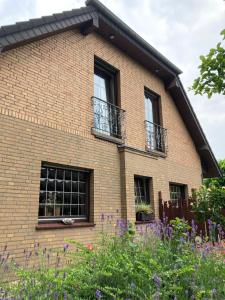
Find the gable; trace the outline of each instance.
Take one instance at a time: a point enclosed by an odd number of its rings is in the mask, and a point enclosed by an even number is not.
[[[215,177],[220,176],[220,171],[217,162],[206,138],[195,114],[181,82],[179,78],[180,70],[163,56],[155,49],[146,42],[110,11],[97,0],[87,0],[86,7],[59,14],[55,14],[51,16],[31,20],[26,22],[22,22],[0,28],[0,53],[36,40],[44,38],[54,34],[75,28],[79,28],[82,34],[86,35],[94,30],[129,55],[163,80],[166,88],[172,97],[192,138],[196,148],[200,156],[202,163],[205,177]]]

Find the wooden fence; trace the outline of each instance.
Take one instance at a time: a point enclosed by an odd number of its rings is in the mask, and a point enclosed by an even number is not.
[[[177,201],[164,201],[161,196],[161,192],[159,192],[159,216],[161,221],[163,221],[165,217],[169,223],[169,221],[176,218],[177,217],[185,219],[189,224],[191,227],[193,220],[196,226],[196,231],[200,234],[205,234],[207,230],[207,234],[208,232],[208,226],[206,222],[198,222],[196,216],[195,212],[192,209],[192,203],[196,200],[190,198],[187,200],[182,199]]]

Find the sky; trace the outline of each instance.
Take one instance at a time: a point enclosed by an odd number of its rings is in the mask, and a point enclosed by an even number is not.
[[[198,75],[199,56],[205,54],[221,40],[220,31],[225,28],[225,0],[114,0],[102,0],[101,2],[105,5],[128,25],[184,72],[180,77],[188,94],[192,105],[195,111],[216,158],[221,159],[225,158],[225,97],[220,95],[214,95],[210,100],[205,96],[198,96],[187,90]],[[86,5],[84,0],[0,0],[0,26],[5,25],[12,24],[16,22],[73,9]]]

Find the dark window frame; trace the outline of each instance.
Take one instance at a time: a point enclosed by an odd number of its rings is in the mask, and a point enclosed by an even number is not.
[[[151,202],[152,194],[151,190],[152,188],[151,182],[151,178],[149,177],[137,175],[134,175],[134,187],[135,205],[137,205],[142,203],[149,204],[150,206]],[[141,194],[137,195],[137,187],[136,185],[137,181],[143,182],[142,183],[143,187],[142,187],[144,191],[143,198],[144,196],[144,200],[140,200],[136,201],[137,197],[141,198],[142,196]]]
[[[166,141],[167,143],[167,131],[163,126],[162,103],[160,95],[159,95],[153,91],[146,87],[144,87],[144,94],[145,116],[145,122],[146,140],[146,150],[152,152],[152,151],[159,154],[160,153],[166,154],[167,148]],[[151,105],[151,107],[149,110],[149,105]],[[148,103],[150,102],[151,104]],[[151,112],[153,113],[148,113]]]
[[[101,59],[95,56],[94,59],[94,95],[92,99],[94,114],[94,122],[93,131],[95,135],[101,138],[105,137],[109,137],[118,138],[120,141],[122,138],[122,126],[124,114],[124,110],[121,109],[120,92],[119,86],[120,74],[119,70],[115,68]],[[95,75],[102,79],[97,81],[95,83]]]
[[[187,185],[179,183],[170,182],[169,184],[170,198],[171,201],[175,201],[186,200],[187,196]],[[175,191],[171,191],[172,186],[173,187],[181,189],[180,190],[181,197],[175,198],[171,197],[172,193],[176,193]]]
[[[119,106],[118,99],[118,76],[119,70],[118,70],[106,62],[99,58],[95,56],[94,59],[94,74],[98,75],[103,78],[107,80],[105,81],[108,82],[108,89],[107,94],[108,92],[109,98],[106,100],[110,103],[116,106]]]
[[[46,193],[46,203],[48,194],[51,193],[55,195],[54,202],[54,216],[46,216],[46,209],[45,211],[45,215],[40,216],[40,208],[48,205],[41,204],[40,200],[41,196],[39,196],[39,201],[38,222],[41,223],[50,223],[54,222],[61,221],[66,218],[70,218],[76,221],[83,221],[90,222],[90,182],[92,174],[92,170],[84,168],[75,167],[45,162],[42,162],[41,166],[39,195],[42,193]],[[77,206],[78,212],[82,208],[79,206],[83,206],[86,214],[80,215],[82,214],[74,215],[70,214],[57,216],[55,214],[55,206],[57,206],[56,199],[56,193],[60,193],[63,194],[63,201],[60,205],[58,202],[58,206],[65,208],[64,206],[70,206],[70,213],[73,206]],[[48,170],[46,178],[41,176],[42,168],[55,169],[55,178],[53,179],[49,178]],[[79,198],[82,194],[84,198],[84,204],[79,203],[77,204],[71,204],[73,195],[75,198],[75,193]],[[82,173],[85,179],[81,180],[83,181],[78,180],[74,181],[72,177],[73,173],[72,172],[77,173],[79,179],[80,173]],[[48,185],[49,179],[54,180],[55,187],[53,191],[48,190]],[[71,183],[71,191],[66,193],[64,189],[66,181]],[[58,181],[63,181],[63,191],[58,191],[56,186]],[[41,185],[42,179],[46,179],[46,189],[44,190],[41,189]],[[56,178],[58,170],[63,171],[63,179]],[[64,202],[65,198],[65,194],[70,194],[70,204]],[[72,188],[73,183],[77,183],[78,191],[73,193]],[[67,171],[71,172],[71,180],[67,180],[65,176],[66,172]],[[79,190],[81,182],[84,187],[85,192],[80,192]]]
[[[149,97],[151,99],[151,103],[153,99],[153,123],[162,127],[163,127],[162,107],[161,102],[161,96],[150,89],[146,87],[144,87],[144,97],[145,99]],[[148,121],[147,119],[146,121]]]

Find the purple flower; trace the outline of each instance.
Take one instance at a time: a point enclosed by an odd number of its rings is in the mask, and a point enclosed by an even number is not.
[[[153,280],[155,284],[159,289],[162,283],[162,279],[158,276],[156,274],[153,276]]]
[[[209,218],[208,221],[208,225],[212,225],[212,222]]]
[[[68,250],[69,246],[69,244],[65,244],[64,247],[64,252],[66,252]]]
[[[98,299],[102,298],[102,294],[100,290],[97,289],[95,294],[97,299]]]
[[[218,289],[214,288],[212,290],[212,296],[215,296],[217,294],[217,290]]]

